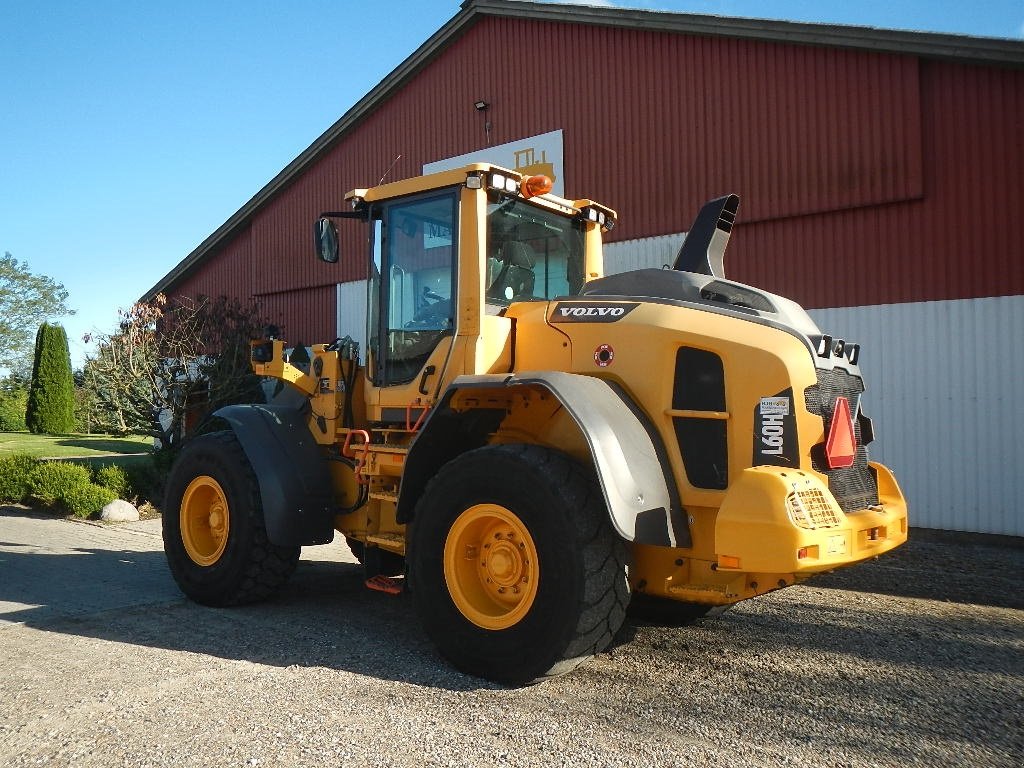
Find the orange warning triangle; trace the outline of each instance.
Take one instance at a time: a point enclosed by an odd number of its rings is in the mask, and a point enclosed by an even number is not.
[[[826,458],[831,469],[852,467],[856,454],[856,441],[850,408],[847,398],[840,396],[836,400],[829,434],[826,443]]]

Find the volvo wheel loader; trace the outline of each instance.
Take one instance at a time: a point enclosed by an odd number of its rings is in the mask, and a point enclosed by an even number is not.
[[[164,544],[173,575],[186,595],[206,605],[231,605],[263,598],[289,578],[303,545],[323,544],[342,533],[374,585],[404,583],[424,628],[442,654],[461,670],[507,684],[523,684],[568,671],[609,645],[631,607],[670,621],[692,618],[891,550],[907,538],[907,504],[890,470],[866,457],[874,429],[863,408],[859,345],[822,332],[795,302],[724,278],[723,259],[739,203],[731,194],[702,208],[671,267],[604,276],[601,238],[617,221],[614,211],[594,201],[564,199],[550,193],[550,181],[484,163],[351,192],[344,211],[324,213],[314,226],[317,257],[329,263],[339,259],[338,225],[363,228],[367,250],[345,256],[368,259],[368,302],[365,351],[349,338],[291,350],[273,329],[251,345],[254,372],[284,384],[268,404],[227,406],[216,413],[227,429],[189,440],[171,473],[163,513]]]

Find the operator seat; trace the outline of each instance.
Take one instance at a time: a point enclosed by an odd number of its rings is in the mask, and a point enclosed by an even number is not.
[[[534,251],[526,244],[514,241],[504,243],[501,255],[502,267],[495,279],[487,291],[487,297],[500,300],[509,300],[505,289],[512,288],[512,298],[532,296],[536,278],[533,270],[535,263]]]

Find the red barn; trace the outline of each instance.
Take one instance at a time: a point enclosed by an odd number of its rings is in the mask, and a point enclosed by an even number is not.
[[[736,191],[743,201],[725,265],[729,277],[793,298],[811,310],[823,329],[860,342],[869,388],[866,407],[880,429],[873,453],[897,470],[918,526],[1024,535],[1023,409],[1008,389],[1024,379],[1024,362],[1015,348],[1024,329],[1024,42],[1009,40],[502,0],[467,0],[456,15],[149,291],[155,293],[254,296],[294,341],[327,341],[345,333],[362,338],[366,254],[354,227],[343,229],[342,262],[326,266],[312,257],[312,222],[321,211],[337,209],[348,189],[373,185],[388,168],[389,181],[419,174],[436,162],[469,154],[504,164],[548,163],[566,195],[601,200],[620,213],[605,256],[608,273],[670,262],[695,211],[710,197]]]

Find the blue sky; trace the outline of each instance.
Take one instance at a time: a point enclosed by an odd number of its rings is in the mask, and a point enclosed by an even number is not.
[[[129,306],[259,190],[269,180],[460,9],[458,0],[353,2],[297,0],[288,3],[190,0],[162,4],[106,0],[92,2],[0,0],[0,253],[5,251],[66,285],[76,316],[63,318],[76,368],[88,349],[80,339],[86,331],[113,329],[119,307]],[[596,5],[923,30],[1020,39],[1024,33],[1024,0],[984,0],[973,4],[943,0],[812,2],[805,0],[592,2]]]

